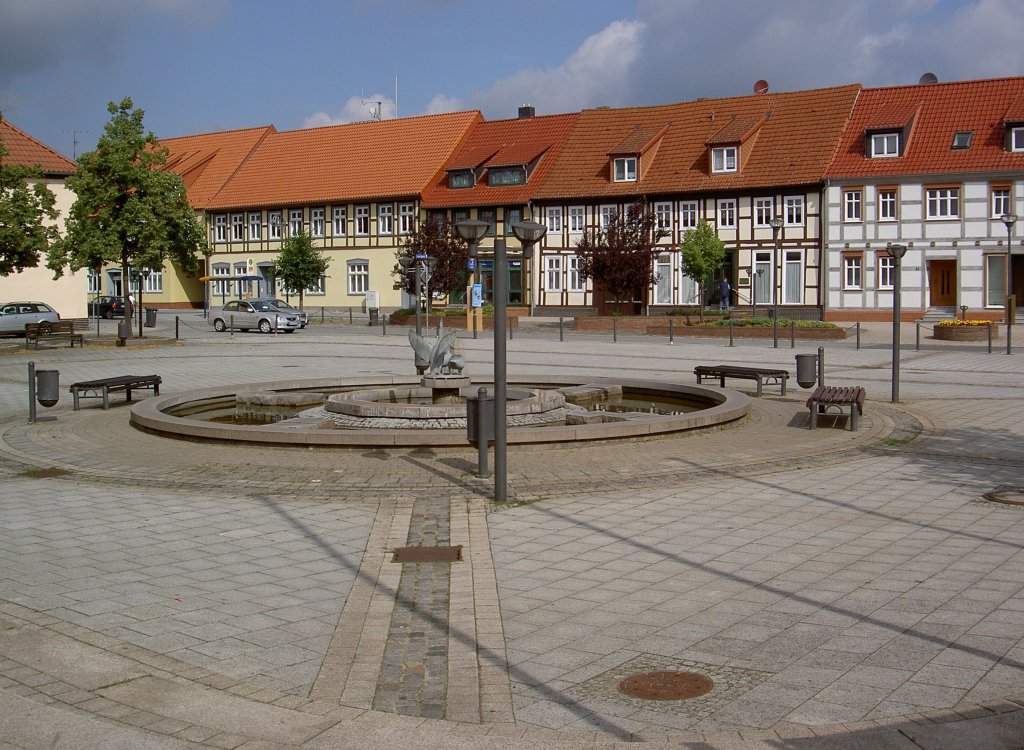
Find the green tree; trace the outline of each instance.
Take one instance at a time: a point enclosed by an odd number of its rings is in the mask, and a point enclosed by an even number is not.
[[[658,280],[654,270],[654,259],[663,249],[656,245],[668,232],[657,227],[655,218],[644,201],[638,201],[629,207],[625,213],[616,211],[610,218],[606,227],[585,232],[575,250],[581,274],[603,290],[616,304],[644,298],[646,289]]]
[[[449,293],[457,287],[466,283],[468,244],[458,236],[452,224],[442,219],[431,219],[420,223],[402,242],[396,254],[396,263],[393,268],[393,274],[400,285],[410,295],[415,295],[415,277],[412,273],[404,274],[397,258],[409,258],[415,263],[416,255],[434,257],[437,262],[430,279],[430,289],[440,292]]]
[[[322,276],[324,276],[331,261],[318,249],[314,247],[311,237],[302,231],[285,239],[282,244],[281,251],[274,263],[275,274],[289,290],[297,290],[299,295],[299,307],[302,309],[305,289],[318,285]]]
[[[42,177],[38,169],[22,165],[6,164],[4,158],[9,153],[0,139],[0,277],[38,266],[41,252],[48,251],[51,244],[59,238],[55,225],[46,223],[57,218],[54,194],[38,179]]]
[[[185,186],[179,176],[163,169],[167,156],[154,135],[144,131],[142,110],[134,108],[130,97],[118,104],[110,103],[107,108],[111,115],[95,150],[79,157],[77,173],[67,179],[67,185],[78,196],[69,214],[66,237],[50,247],[47,264],[59,277],[66,265],[75,271],[83,267],[97,269],[108,263],[119,263],[122,271],[122,292],[128,309],[129,274],[143,269],[162,270],[165,258],[170,260],[184,273],[194,275],[199,269],[199,254],[207,252],[205,233],[187,199]]]
[[[703,312],[707,299],[707,285],[715,271],[721,267],[725,256],[725,246],[711,227],[705,220],[701,220],[696,228],[685,231],[680,247],[682,254],[681,264],[683,272],[698,283],[700,288],[700,318],[703,322]]]

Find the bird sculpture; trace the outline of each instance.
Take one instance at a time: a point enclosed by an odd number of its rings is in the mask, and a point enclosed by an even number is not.
[[[455,371],[461,373],[465,365],[464,356],[453,353],[452,349],[457,336],[455,331],[447,332],[437,339],[433,343],[418,334],[411,328],[408,333],[409,340],[415,355],[415,364],[417,371],[438,374],[445,368],[450,375]]]

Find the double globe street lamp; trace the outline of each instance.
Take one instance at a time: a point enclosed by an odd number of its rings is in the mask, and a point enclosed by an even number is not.
[[[507,501],[507,368],[506,349],[507,311],[507,276],[508,272],[506,240],[499,236],[494,242],[494,259],[493,290],[495,315],[494,322],[494,406],[495,410],[494,429],[494,498],[497,503]],[[522,259],[529,260],[532,255],[533,246],[542,239],[547,230],[545,225],[532,221],[511,222],[512,233],[522,246]],[[474,259],[478,253],[478,244],[491,226],[487,222],[468,220],[455,223],[456,233],[469,244],[469,256]]]
[[[430,298],[429,283],[437,263],[437,259],[423,254],[417,254],[414,259],[404,255],[398,259],[403,275],[407,275],[412,271],[415,275],[415,327],[417,335],[422,335],[421,316],[421,310],[422,288],[425,287],[427,301],[426,305],[426,328],[430,328]]]

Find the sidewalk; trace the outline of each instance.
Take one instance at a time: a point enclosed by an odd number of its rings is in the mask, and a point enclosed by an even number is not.
[[[475,450],[314,450],[197,444],[140,433],[127,424],[128,407],[71,409],[70,396],[26,425],[25,363],[58,368],[64,383],[143,369],[161,374],[166,395],[220,384],[408,373],[412,355],[404,336],[330,325],[287,336],[204,337],[176,345],[7,352],[0,363],[0,748],[311,748],[498,747],[609,748],[641,741],[653,748],[1022,748],[1024,739],[1024,509],[984,499],[1024,495],[1024,367],[1013,357],[961,346],[902,353],[902,404],[888,405],[891,328],[878,323],[865,332],[862,349],[826,344],[829,383],[865,385],[870,396],[860,430],[807,429],[802,390],[757,399],[750,417],[730,428],[651,441],[510,450],[509,484],[516,502],[498,509],[489,503],[490,482],[474,478]],[[508,345],[510,373],[692,380],[693,365],[725,362],[793,367],[793,351],[761,343],[667,342],[518,333]],[[714,681],[708,695],[683,701],[641,700],[617,690],[623,677],[659,671],[693,671]],[[390,549],[462,545],[461,563],[394,564]],[[490,337],[461,340],[471,372],[490,368]],[[165,317],[148,336],[174,330]]]

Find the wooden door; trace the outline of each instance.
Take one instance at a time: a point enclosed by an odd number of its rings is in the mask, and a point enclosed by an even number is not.
[[[929,264],[929,276],[930,290],[929,305],[934,306],[955,306],[957,301],[956,266],[956,260],[931,260]]]

